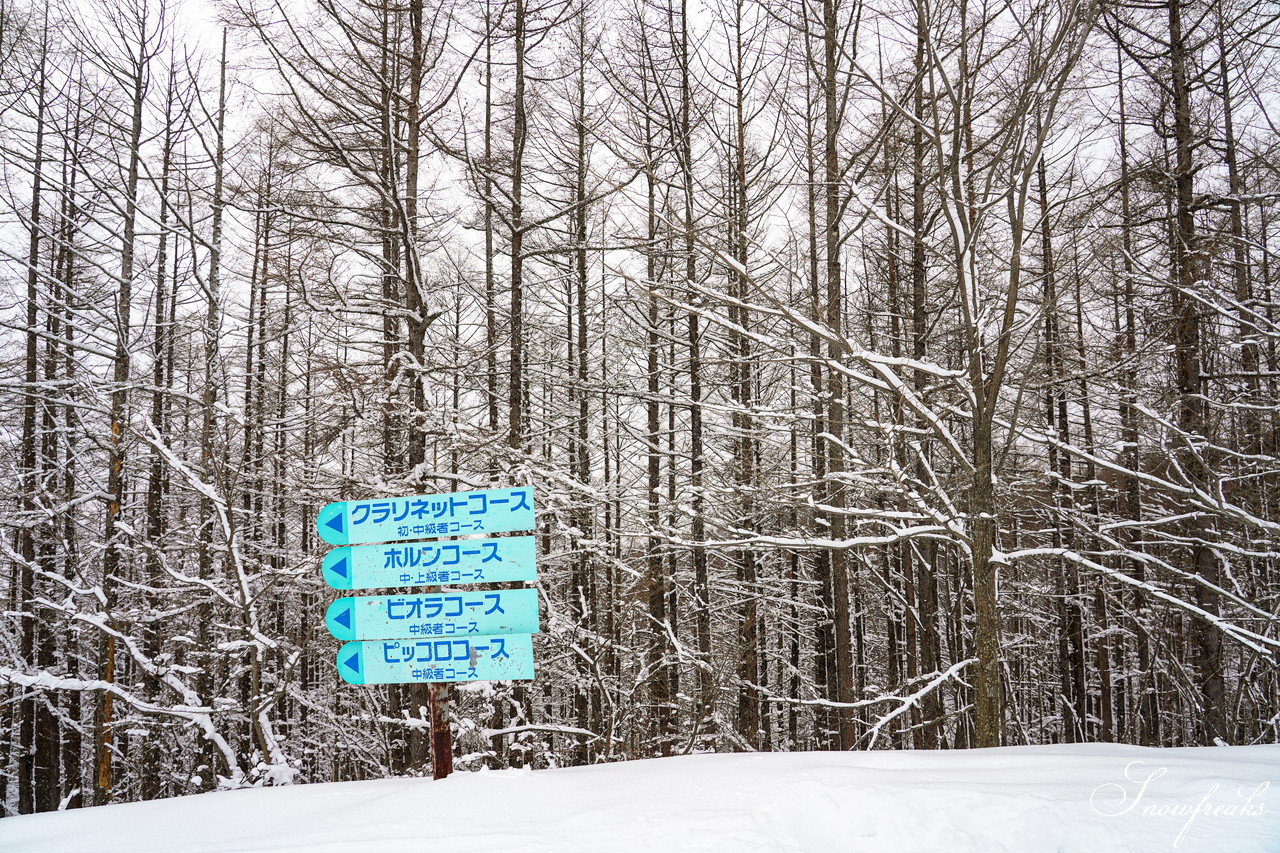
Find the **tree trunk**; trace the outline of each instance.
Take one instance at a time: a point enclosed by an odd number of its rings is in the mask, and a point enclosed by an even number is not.
[[[844,334],[843,280],[841,270],[840,196],[841,176],[838,144],[841,117],[838,88],[840,45],[838,26],[838,0],[823,0],[823,63],[824,130],[823,135],[825,255],[825,325],[836,339]],[[844,470],[845,387],[842,372],[828,369],[826,376],[827,409],[825,451],[829,536],[836,544],[845,538],[846,492],[838,477]],[[837,545],[829,551],[834,623],[835,673],[835,701],[846,705],[855,701],[853,641],[847,550]],[[836,712],[838,743],[841,749],[853,749],[857,740],[854,717],[848,709],[842,708]],[[831,341],[825,356],[837,363],[844,355],[844,345]]]
[[[1172,294],[1174,354],[1178,400],[1176,421],[1185,441],[1196,445],[1194,451],[1181,446],[1174,449],[1197,488],[1210,489],[1210,472],[1204,459],[1209,439],[1209,415],[1204,396],[1201,361],[1201,322],[1198,304],[1194,296],[1206,265],[1197,238],[1194,214],[1194,132],[1191,125],[1191,93],[1188,85],[1187,48],[1182,28],[1182,0],[1169,0],[1168,14],[1174,138],[1176,157],[1174,180],[1176,219],[1174,250],[1176,288]],[[1194,630],[1196,669],[1203,697],[1203,732],[1208,743],[1227,736],[1221,637],[1216,627],[1197,619]],[[1221,580],[1218,559],[1209,543],[1214,537],[1204,513],[1196,513],[1185,522],[1191,550],[1190,570],[1209,584],[1217,586]],[[1196,605],[1216,616],[1219,611],[1219,594],[1198,583],[1195,589]]]

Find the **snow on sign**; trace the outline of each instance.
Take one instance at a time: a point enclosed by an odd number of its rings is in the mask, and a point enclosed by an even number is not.
[[[343,680],[356,685],[471,681],[480,680],[530,680],[534,677],[532,637],[528,634],[501,636],[474,635],[464,638],[440,638],[408,640],[359,641],[344,644],[337,655],[337,669]]]
[[[338,598],[327,610],[326,625],[333,636],[342,641],[377,639],[417,639],[462,638],[478,635],[532,634],[539,631],[537,591],[529,589],[457,592],[441,594],[405,595]]]
[[[533,490],[529,487],[456,493],[329,503],[317,515],[317,532],[322,540],[333,545],[344,545],[424,539],[436,537],[525,531],[535,528]]]
[[[364,545],[331,549],[322,562],[323,575],[330,587],[341,590],[454,584],[519,582],[536,580],[536,540],[531,536],[514,536],[491,539],[470,539],[452,542]]]

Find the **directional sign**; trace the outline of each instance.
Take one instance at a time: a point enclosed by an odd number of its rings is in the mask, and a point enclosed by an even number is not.
[[[515,536],[492,539],[470,539],[452,542],[368,545],[334,548],[324,558],[322,568],[325,579],[332,588],[344,590],[471,583],[491,583],[529,581],[536,579],[536,555],[535,538],[531,536]]]
[[[517,589],[480,592],[458,592],[442,594],[348,597],[339,598],[329,608],[326,615],[326,625],[333,636],[342,641],[374,639],[408,639],[470,636],[474,634],[491,635],[530,634],[539,632],[537,590]]]
[[[527,634],[501,636],[472,635],[465,638],[445,638],[351,642],[342,646],[337,655],[337,669],[343,679],[352,684],[421,683],[484,680],[529,680],[534,677],[532,637]]]
[[[316,524],[319,537],[328,544],[343,545],[423,539],[444,536],[498,533],[530,530],[535,527],[533,489],[528,487],[457,493],[329,503],[319,511]]]

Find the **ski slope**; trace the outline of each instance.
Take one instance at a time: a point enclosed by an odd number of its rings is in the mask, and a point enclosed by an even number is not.
[[[806,851],[992,853],[1117,853],[1174,850],[1213,853],[1280,853],[1280,745],[1156,750],[1107,744],[952,751],[696,755],[576,768],[458,773],[446,780],[398,779],[243,790],[0,820],[1,853],[476,853],[546,853]]]

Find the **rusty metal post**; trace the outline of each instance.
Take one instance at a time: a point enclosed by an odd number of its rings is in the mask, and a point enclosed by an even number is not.
[[[428,707],[430,727],[432,773],[435,780],[443,779],[452,772],[453,758],[452,736],[448,717],[449,687],[447,683],[436,682],[428,685]]]
[[[443,779],[452,772],[453,754],[452,735],[448,720],[449,684],[444,682],[434,682],[427,685],[428,697],[428,716],[430,728],[430,739],[432,774],[433,780]],[[424,593],[442,593],[443,587],[436,585],[425,588]]]

